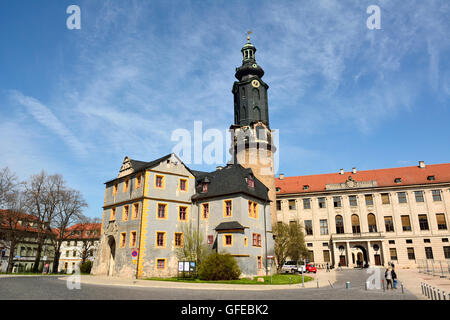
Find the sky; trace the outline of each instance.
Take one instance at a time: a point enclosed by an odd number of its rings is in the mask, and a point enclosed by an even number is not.
[[[150,161],[170,153],[177,143],[170,138],[176,129],[186,129],[194,135],[194,121],[202,121],[203,130],[218,129],[225,134],[234,119],[232,90],[235,68],[242,64],[241,48],[245,44],[247,31],[252,30],[251,41],[257,47],[256,60],[265,71],[263,79],[269,86],[269,112],[271,128],[279,131],[278,173],[291,176],[338,172],[340,167],[349,172],[353,166],[361,170],[417,165],[420,159],[427,164],[450,162],[450,1],[408,1],[293,1],[173,0],[169,1],[63,0],[4,0],[0,4],[0,168],[8,166],[22,181],[44,169],[48,174],[61,173],[70,187],[81,191],[90,206],[85,213],[91,217],[101,217],[105,182],[116,177],[125,156],[142,161]],[[80,7],[81,29],[68,29],[66,22],[70,15],[65,10],[74,3]],[[380,29],[369,29],[366,22],[371,15],[366,10],[371,4],[380,7]],[[219,164],[187,164],[193,169],[211,171]]]

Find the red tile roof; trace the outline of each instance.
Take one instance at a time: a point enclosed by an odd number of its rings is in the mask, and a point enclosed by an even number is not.
[[[82,224],[77,224],[70,227],[66,229],[67,235],[66,239],[80,240],[83,239],[100,239],[100,237],[101,223],[80,223]],[[77,231],[81,231],[81,235],[77,235],[75,232],[77,232]],[[97,235],[94,235],[93,231],[97,231]],[[89,236],[86,231],[90,231],[90,232]],[[71,232],[74,232],[74,233],[75,234],[71,234]]]
[[[7,229],[11,228],[10,224],[16,222],[14,230],[30,232],[38,232],[38,229],[34,227],[30,227],[27,223],[39,221],[37,220],[39,219],[35,216],[27,214],[20,212],[15,212],[8,210],[0,209],[0,228]],[[18,224],[18,221],[22,221],[22,224]],[[8,217],[8,213],[11,215]]]
[[[442,183],[450,183],[450,163],[441,164],[427,165],[423,169],[418,166],[358,171],[354,174],[351,172],[346,172],[342,175],[338,172],[334,173],[302,176],[286,177],[281,180],[278,177],[275,182],[276,188],[281,188],[277,195],[296,193],[304,193],[326,191],[326,184],[336,184],[346,182],[350,175],[354,181],[367,181],[376,180],[379,187],[400,186]],[[393,182],[397,178],[402,178],[400,183]],[[428,180],[428,176],[434,176],[435,180]],[[306,190],[302,189],[306,185],[310,187]]]

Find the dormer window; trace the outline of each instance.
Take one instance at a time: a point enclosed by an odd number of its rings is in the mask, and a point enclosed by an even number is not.
[[[276,192],[279,192],[281,190],[278,186],[276,189]]]
[[[402,179],[400,178],[395,178],[394,181],[396,183],[401,183],[402,181]]]
[[[435,180],[435,176],[433,174],[432,176],[428,176],[427,179],[429,181],[434,181]]]
[[[304,185],[303,188],[303,190],[308,190],[309,189],[309,185]]]
[[[202,188],[202,192],[207,192],[208,190],[208,183],[203,183]]]

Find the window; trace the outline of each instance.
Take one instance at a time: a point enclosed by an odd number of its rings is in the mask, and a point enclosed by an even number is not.
[[[259,256],[257,258],[257,263],[258,269],[262,269],[262,258],[263,257]]]
[[[249,217],[254,218],[256,219],[258,216],[258,205],[257,203],[252,201],[248,201],[248,211]]]
[[[128,191],[129,183],[129,179],[125,179],[124,184],[124,192],[127,192]]]
[[[296,220],[293,220],[289,221],[289,226],[291,226],[295,228],[297,224],[297,221]]]
[[[208,192],[208,183],[203,183],[202,188],[202,192]]]
[[[166,259],[157,259],[156,265],[157,269],[165,269],[165,265]]]
[[[326,208],[326,199],[325,197],[321,197],[319,198],[318,199],[318,204],[319,208]]]
[[[436,215],[438,230],[446,230],[447,228],[445,216],[443,213],[438,213]]]
[[[134,219],[138,218],[139,214],[139,203],[137,203],[133,205],[134,210],[132,211],[134,212],[133,217]]]
[[[441,238],[442,242],[449,242],[448,238],[442,238],[442,240]]]
[[[66,251],[66,257],[69,257],[70,253],[70,251]]]
[[[276,206],[277,210],[281,210],[281,201],[279,200],[276,201]]]
[[[324,242],[321,244],[325,247],[328,247],[329,246],[328,242]]]
[[[126,233],[121,233],[120,238],[120,247],[123,248],[126,246]]]
[[[397,260],[397,253],[396,248],[390,248],[389,251],[390,249],[390,254],[391,260]]]
[[[354,214],[351,217],[352,226],[352,230],[353,234],[359,234],[360,232],[360,224],[358,215]]]
[[[180,191],[187,191],[187,180],[185,179],[180,179],[179,182],[179,187]]]
[[[389,193],[383,193],[381,194],[382,204],[390,204],[390,202]]]
[[[432,193],[433,201],[442,201],[441,197],[441,193],[440,190],[432,190]]]
[[[261,247],[261,234],[253,233],[252,236],[252,245],[254,246]]]
[[[247,183],[249,187],[254,188],[254,182],[253,178],[249,177],[247,180]]]
[[[141,186],[141,175],[137,175],[136,178],[136,189],[140,188]]]
[[[157,218],[160,219],[167,219],[166,210],[167,206],[166,204],[162,204],[158,203]]]
[[[435,176],[433,175],[434,176],[429,176],[428,175],[427,180],[431,181],[434,181],[435,180]]]
[[[182,247],[183,245],[183,233],[175,233],[174,241],[175,243],[175,247]]]
[[[155,187],[158,188],[164,188],[164,176],[158,175],[156,175],[155,180]]]
[[[307,247],[313,247],[313,243],[307,243]]]
[[[401,203],[407,203],[407,201],[406,192],[399,192],[397,193],[398,197],[398,202]]]
[[[357,199],[356,195],[351,195],[353,196],[349,196],[349,200],[350,206],[357,206]]]
[[[377,228],[375,215],[373,213],[369,213],[368,216],[368,224],[369,232],[377,232]]]
[[[443,247],[444,253],[445,260],[446,259],[450,259],[450,246],[445,246]]]
[[[111,211],[110,221],[114,221],[116,217],[116,208],[112,208]]]
[[[426,214],[422,214],[418,216],[419,220],[419,225],[421,230],[429,230],[429,227],[427,218]]]
[[[407,249],[408,259],[411,260],[415,260],[415,257],[414,248],[410,248],[412,247],[408,248]]]
[[[389,240],[389,242],[388,240],[389,244],[395,244],[395,240]]]
[[[426,258],[429,259],[433,260],[433,252],[431,247],[425,247]]]
[[[204,219],[208,219],[209,215],[209,203],[204,203],[206,204],[202,204],[202,218]]]
[[[232,215],[232,200],[227,200],[225,201],[224,202],[224,216],[227,217],[231,217]]]
[[[244,237],[244,246],[247,247],[248,245],[248,238],[246,237]]]
[[[385,216],[384,218],[385,222],[385,226],[386,232],[394,232],[394,227],[393,220],[392,216]]]
[[[212,235],[208,235],[207,239],[207,243],[209,244],[213,244],[214,240],[214,236]]]
[[[424,243],[430,243],[431,242],[430,239],[424,239]]]
[[[303,190],[308,190],[309,189],[309,185],[303,185]]]
[[[410,219],[409,215],[402,215],[401,218],[402,225],[403,231],[411,231],[411,226]]]
[[[232,235],[224,235],[224,246],[232,246]]]
[[[406,243],[408,244],[412,244],[413,242],[413,240],[411,239],[406,239]]]
[[[306,209],[310,209],[311,207],[310,203],[310,199],[308,197],[307,199],[303,199],[303,208]]]
[[[323,253],[324,262],[331,262],[330,257],[330,251],[328,250],[324,250]]]
[[[313,250],[309,250],[308,253],[309,260],[310,262],[314,262],[314,252]]]
[[[342,234],[344,233],[344,229],[343,218],[341,215],[337,215],[335,219],[336,223],[336,233],[338,234]]]
[[[113,195],[116,195],[118,191],[118,183],[115,183],[113,189]]]
[[[296,208],[295,200],[289,200],[288,202],[289,206],[289,210],[295,210]]]
[[[323,235],[328,235],[328,221],[326,219],[322,219],[321,221],[320,219],[320,234]]]
[[[415,196],[416,202],[424,202],[423,191],[416,191],[414,192]]]
[[[306,235],[313,235],[312,220],[306,220],[304,221],[305,227]]]
[[[130,247],[133,248],[136,246],[137,237],[137,233],[138,232],[134,231],[132,233],[131,231],[131,236]]]
[[[400,178],[395,178],[394,181],[396,183],[401,183],[402,181],[402,179]]]
[[[334,208],[340,208],[342,206],[341,202],[341,198],[340,196],[336,196],[334,197],[333,198],[333,202]]]
[[[128,221],[129,215],[129,206],[127,205],[123,207],[123,221]]]
[[[182,221],[187,221],[188,217],[188,208],[185,206],[180,206],[179,209],[179,220]]]
[[[164,232],[157,232],[156,243],[156,247],[165,247],[165,241],[166,233]]]

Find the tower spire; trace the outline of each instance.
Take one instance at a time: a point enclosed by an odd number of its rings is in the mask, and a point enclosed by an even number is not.
[[[250,30],[248,31],[247,32],[247,43],[250,43],[250,34],[252,34],[252,31]]]

